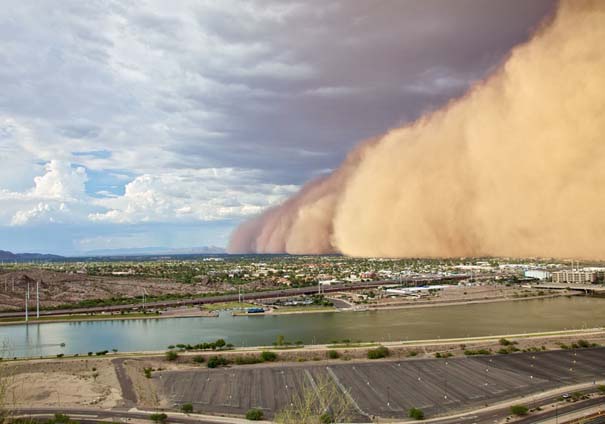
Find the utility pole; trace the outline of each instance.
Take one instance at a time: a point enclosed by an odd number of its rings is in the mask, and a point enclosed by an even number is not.
[[[29,282],[27,285],[27,290],[25,296],[25,320],[27,323],[29,319],[28,315],[29,311],[28,312],[29,296]]]
[[[40,306],[39,289],[39,285],[40,281],[38,279],[36,282],[36,295],[37,299],[36,304],[36,318],[39,319],[40,317]]]

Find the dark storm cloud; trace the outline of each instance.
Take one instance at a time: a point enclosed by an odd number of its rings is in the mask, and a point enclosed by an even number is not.
[[[124,1],[84,2],[77,0],[21,1],[0,10],[0,159],[5,167],[0,170],[0,191],[8,200],[22,195],[34,186],[34,177],[43,175],[44,164],[54,161],[87,168],[86,196],[110,196],[127,197],[95,204],[96,210],[106,208],[112,213],[98,215],[108,222],[114,217],[134,223],[139,215],[125,216],[127,210],[145,210],[143,193],[166,204],[178,205],[154,216],[163,223],[186,219],[190,216],[239,218],[253,213],[303,182],[336,167],[352,147],[360,141],[410,121],[456,97],[500,63],[513,46],[524,40],[554,8],[553,0],[427,0],[247,1]],[[173,182],[192,175],[203,188],[207,171],[217,168],[229,175],[228,179],[215,178],[216,193],[232,193],[226,199],[207,198],[190,187],[190,203],[184,202]],[[245,190],[265,183],[262,193],[241,202]],[[21,212],[33,215],[40,199],[32,197]],[[0,201],[0,209],[12,211],[4,220],[10,222],[15,211]],[[236,212],[228,208],[236,198],[244,206]],[[142,190],[128,196],[126,185]]]
[[[199,146],[198,155],[217,158],[217,154],[240,166],[251,164],[262,167],[291,169],[293,161],[303,164],[295,172],[295,179],[304,179],[304,174],[337,163],[354,143],[398,124],[409,121],[459,95],[501,61],[513,45],[523,41],[552,9],[553,1],[523,1],[495,2],[455,0],[445,3],[441,1],[384,1],[377,3],[362,1],[333,2],[323,9],[318,3],[301,3],[284,8],[281,15],[259,18],[258,13],[243,14],[227,10],[203,11],[196,16],[198,24],[213,36],[241,49],[250,48],[250,56],[256,59],[283,63],[295,68],[306,63],[310,72],[291,77],[284,69],[284,75],[247,74],[238,69],[223,69],[200,65],[200,72],[223,84],[236,84],[242,89],[229,96],[190,96],[201,107],[222,112],[226,119],[216,121],[213,129],[224,135],[220,142]],[[299,147],[324,154],[319,162],[316,157],[293,156],[295,149]],[[191,154],[195,144],[174,147]],[[267,10],[284,3],[260,2]]]

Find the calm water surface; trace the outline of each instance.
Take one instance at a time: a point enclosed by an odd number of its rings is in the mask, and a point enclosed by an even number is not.
[[[284,335],[289,342],[300,340],[306,343],[328,343],[333,340],[347,339],[369,341],[410,340],[518,333],[605,326],[605,298],[575,296],[548,299],[409,309],[359,312],[344,312],[269,316],[235,317],[225,311],[217,318],[177,318],[113,321],[79,322],[0,326],[0,339],[9,347],[4,357],[84,353],[115,349],[123,351],[163,350],[170,344],[212,341],[221,338],[237,346],[270,345],[278,335]]]

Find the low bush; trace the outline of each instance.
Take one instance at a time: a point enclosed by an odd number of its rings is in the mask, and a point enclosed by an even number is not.
[[[166,422],[168,418],[168,416],[164,413],[153,413],[155,414],[151,414],[149,417],[153,422],[162,424]]]
[[[511,405],[510,410],[513,415],[522,416],[527,415],[529,410],[527,406],[523,405]]]
[[[222,366],[226,366],[230,363],[229,362],[226,358],[219,355],[220,356],[213,356],[208,359],[207,363],[207,367],[210,368],[216,368]]]
[[[192,359],[194,363],[203,363],[205,360],[206,359],[202,356],[194,356],[196,357],[192,357],[194,358]]]
[[[249,410],[248,410],[246,414],[246,419],[248,420],[255,421],[259,421],[263,419],[264,418],[264,414],[262,410],[257,408],[253,408]]]
[[[339,352],[335,350],[328,350],[326,354],[329,359],[338,359],[340,356]]]
[[[466,350],[465,349],[464,354],[468,356],[479,355],[487,355],[491,354],[491,349],[487,350],[488,349],[479,349],[477,350]]]
[[[278,356],[277,355],[275,352],[268,351],[264,351],[260,354],[261,360],[267,362],[271,362],[276,361]]]
[[[235,364],[240,365],[247,365],[260,363],[264,362],[260,356],[247,355],[243,355],[245,356],[237,356],[234,360]]]
[[[191,403],[188,403],[181,405],[181,411],[185,413],[192,413],[193,411],[193,406]]]
[[[166,360],[171,361],[175,361],[178,357],[178,353],[174,350],[170,350],[165,353]]]
[[[368,350],[367,355],[368,359],[377,359],[384,358],[389,356],[389,349],[384,346],[380,346],[376,348]]]
[[[422,410],[417,408],[411,408],[408,412],[408,416],[416,420],[423,420],[424,418],[424,414]]]

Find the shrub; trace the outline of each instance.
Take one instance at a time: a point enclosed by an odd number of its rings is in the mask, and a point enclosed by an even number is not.
[[[227,359],[221,356],[213,356],[208,359],[207,363],[207,367],[210,368],[216,368],[221,366],[225,366],[229,363]]]
[[[339,352],[335,350],[331,350],[327,351],[327,357],[330,359],[338,359],[340,356]]]
[[[153,369],[151,368],[144,368],[144,373],[146,378],[150,378],[152,377],[152,373],[151,375]]]
[[[185,413],[192,413],[193,411],[193,406],[191,403],[188,403],[181,405],[181,411]]]
[[[479,355],[487,355],[491,354],[491,349],[489,350],[483,349],[479,349],[477,350],[466,350],[465,349],[464,354],[468,356]]]
[[[248,410],[246,414],[246,419],[248,420],[255,421],[259,421],[263,419],[264,418],[264,414],[262,410],[257,408],[253,408],[249,410]]]
[[[168,417],[167,416],[165,413],[154,413],[149,416],[152,421],[156,423],[164,423],[166,422]]]
[[[389,349],[384,346],[380,346],[376,348],[368,350],[367,355],[368,359],[377,359],[384,358],[388,356],[389,356]]]
[[[95,355],[100,356],[106,355],[108,352],[108,350],[103,350],[105,351],[100,351],[95,353]]]
[[[513,415],[522,416],[527,415],[528,411],[529,411],[527,406],[523,405],[512,405],[510,408],[510,410]]]
[[[591,345],[587,340],[581,339],[577,341],[577,343],[580,348],[586,348],[591,347]]]
[[[604,395],[605,393],[605,385],[599,385],[598,388],[599,392],[603,393]]]
[[[263,351],[260,355],[262,361],[271,362],[276,361],[277,359],[277,355],[275,352],[267,351]]]
[[[422,410],[417,408],[411,408],[408,413],[408,416],[416,420],[423,420],[424,418],[424,414]]]
[[[203,356],[194,356],[196,357],[192,357],[194,358],[192,359],[194,363],[203,363],[205,360]]]
[[[334,423],[334,419],[330,413],[328,412],[324,412],[319,418],[320,423],[323,424],[329,424]]]
[[[408,357],[414,357],[418,355],[418,352],[413,350],[411,352],[410,350],[407,354]]]
[[[255,364],[263,362],[263,359],[259,356],[247,355],[243,355],[245,356],[238,356],[236,357],[234,362],[238,365],[244,365]]]
[[[61,358],[65,355],[62,353],[55,355],[58,357],[56,358]]]
[[[64,414],[58,413],[57,412],[54,416],[54,418],[50,420],[51,423],[62,424],[67,424],[72,422],[69,416]]]
[[[173,350],[170,350],[165,353],[166,360],[170,361],[174,361],[178,358],[178,354],[177,352]]]

